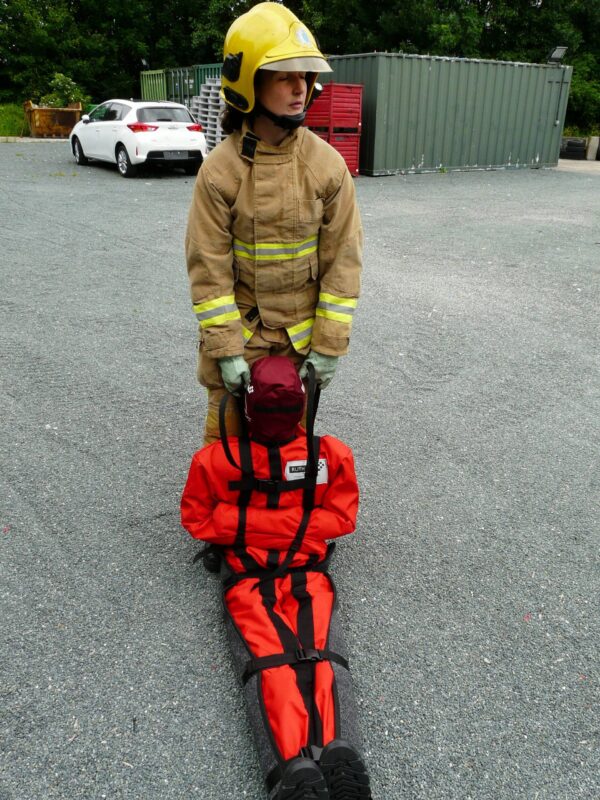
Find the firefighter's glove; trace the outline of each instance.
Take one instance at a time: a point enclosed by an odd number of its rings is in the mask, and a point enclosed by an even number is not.
[[[248,365],[242,356],[231,356],[218,359],[218,364],[225,387],[229,392],[235,395],[239,395],[244,386],[250,382],[250,371]]]
[[[321,389],[327,388],[335,373],[338,361],[338,357],[321,354],[311,350],[308,355],[299,371],[300,378],[304,379],[308,377],[307,362],[312,363],[315,371],[315,376],[317,383]]]

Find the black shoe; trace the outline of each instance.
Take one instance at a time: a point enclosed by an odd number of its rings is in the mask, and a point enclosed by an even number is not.
[[[315,762],[310,759],[298,757],[289,762],[284,770],[276,800],[329,800],[326,782],[321,771]]]
[[[329,792],[329,800],[372,800],[369,779],[365,766],[360,756],[345,740],[332,740],[323,750],[319,762],[322,774],[325,778]]]

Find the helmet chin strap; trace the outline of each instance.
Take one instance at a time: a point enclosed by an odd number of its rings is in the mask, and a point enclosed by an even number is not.
[[[276,115],[265,107],[256,99],[254,110],[257,115],[259,114],[265,116],[278,126],[285,130],[294,130],[303,124],[306,114],[306,110],[304,110],[298,114],[294,115]]]

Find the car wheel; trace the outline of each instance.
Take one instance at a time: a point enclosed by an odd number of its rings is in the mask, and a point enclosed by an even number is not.
[[[84,165],[88,164],[88,160],[84,153],[80,142],[77,137],[74,137],[72,147],[75,160],[78,165]]]
[[[132,164],[129,157],[126,149],[123,145],[119,145],[116,151],[116,156],[118,169],[121,175],[126,178],[134,177],[137,173],[137,167]]]
[[[189,163],[184,166],[184,170],[186,175],[196,175],[200,167],[201,163],[200,161],[195,161],[190,163]]]

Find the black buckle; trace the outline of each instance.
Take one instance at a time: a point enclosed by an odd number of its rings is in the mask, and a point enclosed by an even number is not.
[[[321,651],[313,649],[305,649],[301,648],[296,650],[295,654],[296,656],[297,662],[301,663],[306,662],[319,662],[323,660],[323,657]]]
[[[279,481],[271,479],[256,479],[256,487],[258,491],[269,494],[278,493]]]

